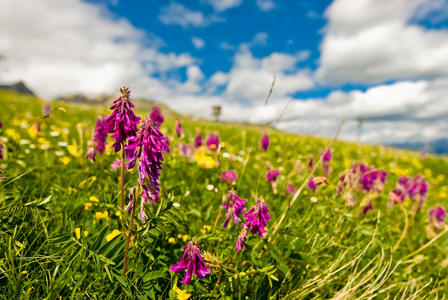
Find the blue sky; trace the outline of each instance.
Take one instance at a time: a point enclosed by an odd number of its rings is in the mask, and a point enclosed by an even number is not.
[[[23,80],[43,98],[52,99],[64,94],[75,93],[116,95],[119,86],[129,86],[134,96],[160,101],[179,111],[210,118],[212,105],[222,105],[222,120],[260,122],[262,114],[265,121],[275,121],[291,97],[293,101],[277,127],[288,131],[323,136],[333,136],[342,117],[348,116],[342,134],[342,139],[355,140],[359,118],[363,118],[362,141],[370,143],[426,142],[448,137],[448,0],[345,0],[323,1],[225,0],[168,1],[78,0],[69,1],[49,0],[31,2],[24,0],[0,0],[0,53],[4,58],[0,66],[1,81],[8,82]],[[276,84],[268,106],[264,108],[264,101],[275,74]]]

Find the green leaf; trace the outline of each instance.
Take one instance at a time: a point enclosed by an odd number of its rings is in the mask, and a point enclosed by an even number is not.
[[[100,254],[99,257],[99,259],[106,263],[111,265],[115,265],[115,262],[114,262],[106,257]]]

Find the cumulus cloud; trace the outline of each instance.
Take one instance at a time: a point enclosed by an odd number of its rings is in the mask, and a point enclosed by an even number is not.
[[[185,28],[196,27],[203,27],[207,26],[212,23],[219,22],[223,21],[224,19],[215,15],[205,16],[202,12],[198,11],[194,11],[189,9],[181,4],[172,1],[169,6],[162,8],[159,16],[159,20],[163,23],[167,25],[179,25]]]
[[[290,105],[278,127],[287,130],[325,136],[331,136],[344,116],[348,118],[347,122],[342,132],[342,137],[349,140],[356,140],[359,118],[363,120],[361,135],[362,141],[370,143],[394,143],[424,141],[424,142],[446,137],[446,131],[448,127],[446,97],[448,90],[448,77],[439,79],[397,82],[392,84],[372,87],[365,91],[355,90],[349,92],[335,91],[324,98],[320,98],[295,101]]]
[[[0,26],[6,30],[0,31],[0,53],[5,57],[2,63],[2,81],[9,82],[19,80],[23,80],[43,98],[52,98],[62,94],[80,92],[90,94],[109,93],[123,85],[133,84],[135,94],[148,97],[146,85],[151,82],[153,88],[166,92],[162,82],[147,77],[151,74],[165,72],[193,65],[196,60],[187,53],[163,53],[158,50],[164,44],[160,39],[135,28],[125,19],[113,20],[100,7],[82,2],[50,0],[32,4],[23,0],[11,1],[3,0],[0,15]],[[145,48],[142,44],[150,46]]]
[[[197,49],[202,49],[205,45],[205,41],[202,39],[198,37],[192,37],[191,42],[192,40],[192,43],[195,47]]]
[[[242,0],[208,0],[206,2],[213,6],[214,10],[218,12],[221,12],[227,10],[231,8],[237,7],[242,4]]]
[[[268,11],[272,10],[276,8],[276,5],[274,1],[270,0],[256,0],[256,4],[260,10],[264,11]]]
[[[316,73],[316,77],[321,81],[336,85],[350,83],[378,84],[392,80],[427,78],[448,75],[448,61],[445,56],[448,51],[448,32],[444,30],[428,29],[410,22],[417,15],[421,18],[422,12],[433,11],[433,2],[422,0],[397,0],[385,1],[363,0],[338,0],[333,2],[325,12],[328,22],[321,48],[320,66]]]

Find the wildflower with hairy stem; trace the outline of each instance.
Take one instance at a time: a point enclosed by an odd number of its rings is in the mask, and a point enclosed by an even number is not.
[[[183,248],[185,251],[183,255],[177,264],[171,265],[170,269],[172,272],[179,273],[186,270],[186,274],[180,283],[190,285],[193,277],[196,276],[200,279],[203,279],[206,275],[210,273],[210,270],[205,264],[200,253],[200,248],[198,243],[193,239]]]
[[[263,234],[268,232],[265,228],[267,223],[267,221],[271,221],[269,214],[269,210],[267,207],[268,205],[261,196],[257,201],[254,207],[250,209],[248,213],[244,214],[244,217],[247,218],[247,222],[244,225],[248,227],[252,234],[256,234],[258,233],[261,238],[263,238]]]
[[[103,126],[107,133],[112,133],[114,134],[110,137],[116,141],[110,148],[114,148],[116,153],[120,151],[126,144],[127,139],[136,135],[137,130],[137,126],[139,123],[140,118],[135,115],[131,109],[135,107],[132,103],[130,97],[130,89],[124,86],[120,91],[122,95],[114,101],[110,109],[113,110],[112,114],[104,118],[103,122]],[[121,163],[121,209],[124,210],[124,164],[125,154],[123,148]],[[123,228],[124,230],[124,223]]]
[[[332,158],[332,155],[330,149],[328,149],[325,153],[322,158],[322,164],[325,174],[327,178],[329,177],[330,167],[329,169],[329,164]]]

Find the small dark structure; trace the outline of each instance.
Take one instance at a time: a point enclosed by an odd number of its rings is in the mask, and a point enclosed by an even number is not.
[[[212,113],[215,118],[216,123],[217,122],[219,121],[219,117],[221,113],[221,107],[222,106],[216,105],[212,107],[212,110],[213,108]]]

